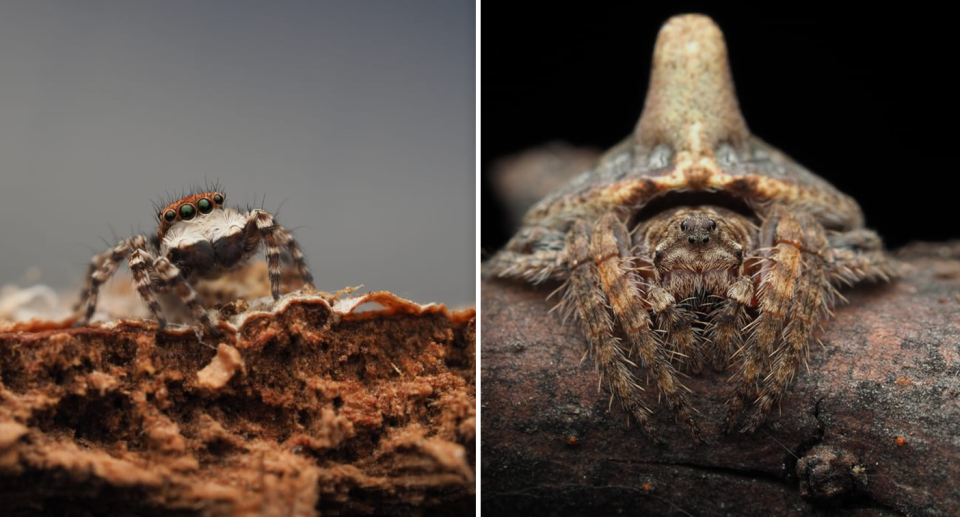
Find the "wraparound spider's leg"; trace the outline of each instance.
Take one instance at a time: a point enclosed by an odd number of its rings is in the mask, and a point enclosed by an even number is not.
[[[590,249],[590,227],[586,221],[577,221],[568,234],[567,246],[570,274],[567,295],[576,308],[584,327],[601,382],[606,379],[610,391],[633,416],[651,439],[656,442],[663,441],[649,420],[650,411],[643,402],[641,396],[642,390],[630,369],[631,363],[613,334],[614,325],[607,307],[606,298],[600,284],[601,280],[597,262]]]
[[[84,324],[88,322],[95,312],[100,287],[114,274],[123,260],[135,249],[144,249],[147,245],[147,239],[142,236],[135,236],[120,241],[115,247],[99,255],[95,256],[92,260],[85,279],[85,286],[75,307],[78,312],[85,305],[85,311],[78,320],[78,324]]]
[[[775,345],[786,320],[801,268],[801,243],[804,235],[799,220],[781,205],[776,205],[763,223],[760,232],[760,250],[762,262],[759,273],[759,287],[757,291],[760,307],[760,314],[748,327],[748,335],[743,350],[743,362],[738,374],[739,381],[734,395],[728,402],[728,411],[723,425],[728,432],[734,427],[737,418],[742,412],[748,400],[754,400],[760,395],[758,383],[763,369]]]
[[[505,248],[483,263],[482,273],[485,277],[490,276],[502,278],[518,278],[537,284],[548,279],[566,279],[567,269],[561,257],[565,246],[566,235],[557,231],[535,227],[522,230],[508,242]]]
[[[742,276],[726,290],[726,297],[719,302],[719,307],[712,312],[707,334],[712,353],[713,366],[716,371],[721,371],[726,368],[733,354],[742,347],[741,333],[747,322],[747,307],[751,304],[754,294],[754,286],[749,276]]]
[[[633,263],[630,253],[630,238],[625,226],[614,214],[608,214],[599,220],[593,230],[590,253],[598,264],[598,272],[606,296],[620,324],[630,346],[630,356],[639,358],[642,366],[648,368],[655,378],[661,392],[674,412],[678,421],[682,421],[689,427],[697,442],[703,442],[702,434],[691,414],[690,407],[683,392],[686,388],[678,381],[676,372],[666,356],[662,343],[650,328],[651,320],[644,306],[637,275],[632,271]]]
[[[548,279],[559,279],[566,278],[568,272],[559,262],[560,252],[551,250],[539,250],[532,253],[520,253],[507,250],[502,250],[483,263],[482,270],[484,276],[492,276],[502,278],[517,278],[527,280],[535,285]]]
[[[761,425],[773,404],[780,399],[786,387],[798,369],[801,358],[805,356],[811,336],[818,322],[832,300],[833,289],[828,280],[824,260],[828,250],[824,228],[809,214],[804,213],[796,217],[804,230],[800,248],[802,256],[801,271],[794,294],[791,299],[788,314],[790,321],[782,331],[782,344],[774,353],[771,370],[764,380],[761,393],[750,421],[743,431],[754,431]]]
[[[661,286],[652,284],[647,290],[647,300],[657,319],[659,328],[666,332],[665,342],[669,343],[681,356],[681,364],[687,364],[693,373],[701,373],[703,364],[703,351],[697,345],[697,340],[692,325],[694,318],[688,311],[678,305],[677,301],[671,293]]]
[[[881,281],[887,282],[901,274],[901,267],[899,263],[884,252],[881,239],[873,230],[862,229],[841,233],[827,235],[833,259],[827,266],[827,270],[832,282],[836,284],[841,282],[850,285],[864,280]]]
[[[181,301],[190,309],[195,319],[208,329],[212,335],[218,336],[219,332],[213,325],[206,310],[200,303],[196,292],[185,279],[178,267],[174,265],[165,257],[160,257],[154,263],[154,267],[158,275],[164,286],[173,290]]]

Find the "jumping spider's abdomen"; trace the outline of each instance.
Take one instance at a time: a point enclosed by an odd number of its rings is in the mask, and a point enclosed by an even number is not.
[[[157,212],[158,224],[157,233],[149,238],[141,235],[121,240],[114,248],[92,258],[77,310],[84,308],[78,323],[85,323],[94,315],[100,286],[115,272],[123,260],[127,260],[141,298],[145,301],[161,327],[165,326],[166,319],[154,294],[158,292],[173,292],[201,323],[214,334],[218,333],[200,302],[192,284],[202,278],[215,278],[246,263],[262,245],[268,265],[272,296],[276,299],[280,294],[280,265],[282,257],[295,268],[304,285],[311,288],[313,279],[299,246],[289,231],[277,224],[269,213],[258,208],[243,212],[225,206],[226,196],[222,191],[216,190],[197,192],[168,203]]]

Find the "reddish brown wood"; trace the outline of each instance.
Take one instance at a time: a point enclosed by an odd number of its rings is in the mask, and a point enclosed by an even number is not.
[[[95,328],[73,328],[47,323],[25,323],[0,326],[0,515],[239,515],[314,516],[321,514],[378,514],[441,515],[470,513],[474,507],[475,423],[475,313],[471,310],[450,313],[441,306],[420,306],[385,293],[375,293],[330,304],[322,296],[308,295],[286,299],[269,309],[245,314],[247,301],[241,299],[220,310],[225,320],[235,311],[249,316],[220,338],[200,342],[193,328],[158,330],[155,322],[136,320]],[[377,302],[384,308],[356,314],[351,310],[363,301]]]

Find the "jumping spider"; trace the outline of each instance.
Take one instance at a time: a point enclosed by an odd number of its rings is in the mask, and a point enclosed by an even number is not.
[[[246,263],[262,244],[268,265],[272,296],[276,300],[280,295],[280,263],[283,249],[305,285],[312,288],[312,276],[298,244],[289,231],[276,223],[271,215],[262,209],[252,209],[243,213],[237,209],[225,207],[225,195],[219,188],[209,192],[198,192],[169,203],[158,212],[158,226],[156,235],[139,235],[121,240],[116,246],[92,259],[86,277],[85,286],[74,310],[85,309],[77,324],[85,324],[95,313],[99,289],[116,271],[122,260],[127,259],[139,293],[162,328],[166,325],[166,319],[154,294],[172,290],[198,321],[214,335],[218,334],[192,285],[198,280],[215,278]]]
[[[514,238],[484,265],[484,274],[538,283],[550,279],[563,280],[564,305],[581,320],[601,379],[652,439],[659,441],[633,367],[646,367],[678,419],[688,425],[697,441],[704,439],[678,377],[677,367],[699,373],[707,363],[719,370],[736,366],[736,387],[728,402],[724,426],[729,432],[752,401],[754,412],[742,431],[754,431],[783,393],[806,354],[811,335],[837,295],[835,286],[867,280],[889,280],[897,274],[897,264],[884,252],[879,235],[863,227],[863,214],[855,201],[750,133],[740,112],[730,76],[725,43],[719,28],[704,15],[675,16],[663,26],[657,40],[645,108],[633,135],[609,151],[590,169],[532,207]]]

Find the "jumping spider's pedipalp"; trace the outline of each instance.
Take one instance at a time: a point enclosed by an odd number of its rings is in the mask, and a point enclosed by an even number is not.
[[[864,227],[864,215],[855,201],[749,132],[735,96],[724,39],[718,27],[706,16],[688,15],[670,19],[658,35],[645,107],[633,134],[605,154],[596,165],[534,205],[507,246],[484,264],[485,275],[537,283],[553,279],[564,282],[564,305],[580,319],[599,374],[609,389],[654,440],[660,440],[636,373],[645,368],[679,421],[688,426],[697,442],[704,440],[677,369],[700,373],[705,366],[736,371],[723,427],[755,431],[782,396],[806,354],[808,343],[837,295],[836,286],[868,280],[890,281],[900,269],[884,250],[879,235]],[[747,411],[751,414],[743,427],[738,424]]]
[[[214,335],[218,334],[192,285],[198,280],[215,278],[248,262],[262,244],[268,265],[272,297],[276,299],[280,297],[281,257],[285,257],[293,264],[305,287],[312,288],[312,276],[298,244],[289,231],[277,224],[269,213],[261,209],[254,209],[244,212],[224,206],[225,194],[217,188],[210,192],[198,192],[169,203],[158,212],[158,228],[155,236],[139,235],[121,240],[116,246],[92,259],[86,277],[85,285],[75,310],[84,309],[77,323],[85,324],[95,312],[100,287],[114,274],[123,260],[127,259],[139,293],[163,329],[166,319],[154,293],[173,291],[198,321]]]

